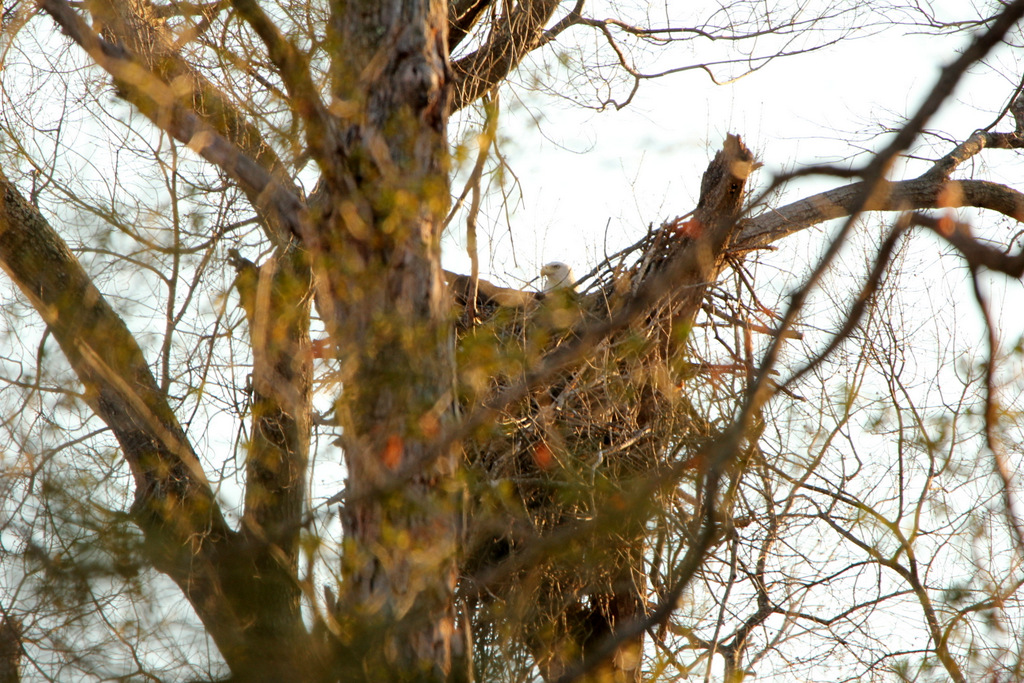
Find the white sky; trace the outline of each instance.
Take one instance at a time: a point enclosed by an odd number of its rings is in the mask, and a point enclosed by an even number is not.
[[[941,67],[951,61],[970,36],[904,35],[905,30],[897,27],[869,37],[844,42],[816,53],[783,59],[732,84],[717,87],[699,70],[643,83],[633,103],[624,110],[596,113],[573,107],[548,95],[504,92],[501,118],[502,148],[523,193],[511,217],[511,238],[503,213],[492,203],[479,220],[481,269],[485,275],[514,286],[533,279],[544,262],[563,259],[581,274],[601,259],[606,248],[610,253],[641,238],[647,225],[689,212],[695,206],[702,172],[728,132],[740,134],[766,167],[753,180],[764,184],[773,171],[836,160],[879,142],[868,138],[879,123],[894,124],[910,114],[933,85]],[[989,124],[1011,94],[1021,69],[1007,59],[1006,75],[973,75],[932,124],[962,140],[975,129]],[[447,239],[443,253],[447,269],[470,272],[462,240]],[[807,181],[786,196],[791,200],[843,183],[837,180]],[[995,162],[1015,153],[989,151],[984,159]],[[527,98],[527,107],[516,101],[516,94]]]

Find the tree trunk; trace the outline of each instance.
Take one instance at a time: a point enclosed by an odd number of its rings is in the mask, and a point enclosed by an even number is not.
[[[0,683],[20,683],[20,662],[22,655],[21,629],[19,623],[11,617],[0,615]]]
[[[382,680],[441,680],[450,670],[457,530],[452,476],[458,465],[458,451],[435,452],[433,444],[450,412],[454,366],[448,304],[440,269],[440,233],[448,202],[446,131],[450,93],[447,47],[447,8],[445,2],[339,2],[333,9],[330,40],[338,41],[332,71],[335,112],[342,112],[345,169],[337,177],[326,174],[326,202],[319,203],[319,245],[312,245],[314,264],[324,281],[318,300],[329,303],[325,316],[344,368],[337,411],[343,430],[342,442],[348,473],[344,522],[343,589],[338,612],[352,634],[362,676]]]

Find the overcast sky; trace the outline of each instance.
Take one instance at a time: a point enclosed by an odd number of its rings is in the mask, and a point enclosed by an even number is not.
[[[514,89],[503,92],[501,120],[502,150],[518,182],[509,221],[494,200],[486,206],[480,221],[480,258],[484,275],[516,286],[535,277],[538,267],[549,260],[565,260],[582,273],[610,252],[641,238],[646,226],[693,210],[704,167],[728,132],[740,134],[765,166],[754,182],[766,183],[773,171],[823,162],[834,162],[865,148],[878,148],[878,124],[896,124],[916,107],[935,82],[940,68],[954,59],[970,36],[907,35],[908,28],[894,27],[809,54],[779,60],[731,85],[717,86],[700,70],[643,83],[633,103],[622,111],[590,112],[553,97]],[[933,124],[961,140],[990,121],[1012,93],[1020,69],[1011,59],[1001,59],[1008,66],[1000,75],[987,68],[969,77]],[[469,261],[460,238],[445,241],[444,258],[447,268],[468,273]],[[806,181],[786,194],[789,201],[841,183],[835,180]],[[575,37],[566,33],[561,42],[570,43]],[[679,53],[676,64],[691,58]],[[966,3],[944,3],[962,9]]]

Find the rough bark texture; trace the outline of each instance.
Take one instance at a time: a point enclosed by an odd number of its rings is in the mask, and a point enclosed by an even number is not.
[[[85,398],[97,415],[108,425],[119,442],[136,484],[133,518],[144,533],[149,561],[178,584],[213,638],[232,671],[249,680],[280,680],[281,671],[295,671],[295,656],[280,644],[293,642],[305,632],[297,611],[277,599],[281,588],[294,581],[268,541],[234,533],[226,523],[190,443],[157,384],[132,334],[95,287],[65,244],[34,207],[0,173],[0,260],[4,269],[41,314],[84,387]],[[275,612],[269,605],[284,607],[283,612]]]
[[[20,671],[20,662],[22,655],[21,627],[17,620],[0,614],[0,683],[17,683],[21,680]]]
[[[430,2],[344,2],[333,7],[331,43],[347,46],[336,53],[332,71],[334,101],[350,103],[358,113],[343,121],[347,169],[336,185],[328,188],[332,201],[319,218],[322,240],[313,257],[327,289],[329,331],[348,370],[342,378],[345,390],[337,405],[348,477],[343,521],[347,540],[343,571],[347,590],[338,601],[346,623],[354,626],[363,670],[392,680],[444,678],[450,670],[456,542],[456,497],[450,480],[458,465],[457,449],[434,453],[434,441],[449,413],[454,372],[448,308],[440,270],[440,231],[448,201],[446,136],[451,84],[447,55],[447,4],[434,0]]]
[[[1015,129],[1010,132],[977,131],[946,155],[935,161],[928,170],[916,178],[893,182],[882,180],[874,184],[872,195],[862,202],[865,188],[863,183],[855,183],[817,194],[744,221],[735,245],[741,249],[762,247],[796,232],[832,219],[848,216],[855,212],[881,211],[886,212],[946,208],[973,207],[994,211],[1018,221],[1024,220],[1024,194],[1008,186],[988,181],[951,178],[952,174],[964,163],[986,149],[1019,149],[1024,146],[1024,97],[1017,97],[1009,108],[1015,122]]]
[[[485,10],[493,5],[493,0],[450,0],[449,5],[449,34],[448,41],[449,51],[453,50],[460,44],[483,14]]]
[[[678,318],[692,322],[704,298],[707,286],[712,285],[726,264],[727,251],[734,241],[745,192],[746,183],[755,166],[752,154],[738,136],[730,134],[703,174],[698,205],[694,212],[695,230],[694,236],[675,240],[665,259],[665,271],[674,273],[673,284],[678,294],[674,297]]]
[[[237,179],[279,250],[291,236],[299,238],[320,285],[318,301],[347,372],[339,408],[350,475],[346,513],[346,593],[338,603],[353,636],[341,649],[366,659],[351,665],[368,675],[444,676],[449,667],[455,547],[454,492],[447,482],[456,465],[456,448],[436,455],[430,446],[448,412],[453,372],[448,313],[439,264],[439,233],[448,198],[446,151],[451,82],[447,53],[448,7],[442,2],[347,2],[334,5],[328,39],[335,42],[332,89],[338,108],[321,106],[305,61],[255,3],[238,0],[234,7],[261,38],[291,95],[324,180],[312,218],[258,130],[177,54],[162,17],[148,1],[87,3],[96,23],[91,27],[62,0],[44,0],[43,7],[114,79],[121,95],[159,126]],[[237,678],[259,680],[316,671],[308,648],[286,646],[308,637],[299,618],[295,552],[308,447],[309,354],[306,334],[309,279],[297,251],[279,251],[278,266],[267,263],[246,290],[247,267],[240,269],[239,284],[254,344],[253,426],[242,530],[234,532],[225,525],[196,457],[155,385],[131,336],[66,253],[34,261],[17,241],[3,253],[8,269],[41,311],[62,309],[47,319],[94,400],[95,411],[114,429],[135,472],[140,523],[152,543],[155,564],[182,585]],[[104,349],[127,348],[120,363],[93,368],[90,331],[111,340]],[[35,245],[60,243],[38,215],[17,216],[9,224],[30,230]],[[71,286],[43,292],[33,278],[72,273]],[[62,312],[87,294],[101,304],[87,321],[88,305],[72,320]],[[125,380],[133,389],[127,397],[115,394]],[[459,19],[468,30],[480,12]],[[401,491],[392,490],[394,481],[410,481]],[[14,227],[4,233],[8,241],[20,233]]]
[[[454,108],[459,109],[475,101],[502,82],[542,40],[544,28],[560,4],[558,0],[522,0],[516,3],[504,3],[505,10],[493,23],[487,39],[480,48],[460,59],[454,64],[455,84]]]
[[[293,248],[278,258],[271,258],[259,268],[234,253],[231,258],[238,272],[235,284],[247,318],[253,352],[251,399],[252,426],[246,462],[246,490],[241,532],[255,544],[270,544],[291,578],[298,575],[298,542],[304,510],[311,423],[312,359],[309,340],[310,276],[304,257]],[[285,580],[266,595],[268,611],[286,615],[289,621],[301,623],[300,591],[296,580]]]
[[[938,208],[974,207],[992,210],[1017,220],[1024,220],[1024,195],[1009,187],[994,182],[975,180],[948,180],[944,178],[923,176],[913,180],[882,183],[863,208],[858,206],[864,187],[859,182],[817,194],[745,221],[736,242],[738,248],[758,248],[782,239],[794,233],[829,220],[849,216],[854,210],[891,212]]]

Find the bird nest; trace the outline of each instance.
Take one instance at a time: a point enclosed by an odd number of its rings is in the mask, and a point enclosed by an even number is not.
[[[462,589],[467,600],[484,601],[503,613],[516,612],[529,633],[516,637],[542,669],[558,659],[547,636],[545,650],[529,644],[544,633],[563,634],[575,648],[606,626],[641,615],[646,599],[642,571],[645,539],[656,511],[670,509],[684,482],[700,475],[700,449],[724,428],[742,391],[747,367],[727,343],[725,363],[712,352],[719,331],[710,313],[737,305],[739,295],[711,282],[729,261],[728,240],[715,235],[732,229],[742,196],[742,182],[728,221],[716,220],[720,207],[664,222],[631,247],[605,260],[573,287],[538,293],[518,292],[448,274],[460,311],[457,348],[461,402],[468,409],[489,401],[498,417],[464,442],[473,495],[467,517]],[[504,638],[477,621],[477,637],[493,643]]]
[[[639,477],[651,477],[681,457],[692,457],[693,449],[716,434],[715,415],[724,413],[713,405],[729,399],[733,393],[720,382],[711,387],[706,380],[709,369],[723,366],[701,356],[700,321],[680,315],[680,305],[669,296],[590,346],[584,338],[587,329],[607,324],[647,272],[655,272],[667,249],[663,243],[665,234],[679,223],[672,220],[629,249],[606,260],[585,277],[586,288],[549,292],[520,307],[478,307],[476,320],[461,324],[458,348],[464,402],[471,405],[528,379],[531,370],[545,365],[558,351],[578,350],[579,360],[549,374],[514,401],[501,406],[495,424],[467,443],[467,457],[481,483],[508,485],[515,491],[537,532],[554,528],[569,519],[592,519],[600,493],[624,488]]]
[[[578,360],[554,372],[499,409],[495,420],[464,443],[473,493],[467,518],[463,590],[480,609],[475,626],[478,652],[491,648],[507,657],[518,645],[521,661],[533,661],[554,678],[559,662],[579,655],[582,642],[594,642],[613,625],[640,616],[648,598],[641,567],[654,510],[675,508],[682,485],[699,477],[700,448],[722,430],[743,385],[743,372],[714,372],[724,364],[708,356],[713,322],[703,310],[696,319],[681,317],[680,304],[669,296],[589,347],[585,341],[587,328],[605,324],[634,289],[634,279],[658,270],[652,249],[666,250],[658,231],[671,229],[671,221],[629,250],[599,265],[578,291],[553,292],[521,308],[494,307],[483,318],[461,327],[457,353],[466,407],[504,393],[563,348],[584,344]],[[498,633],[498,624],[520,624],[521,633]],[[727,296],[724,289],[704,294],[711,298]],[[694,464],[680,475],[679,465]]]

